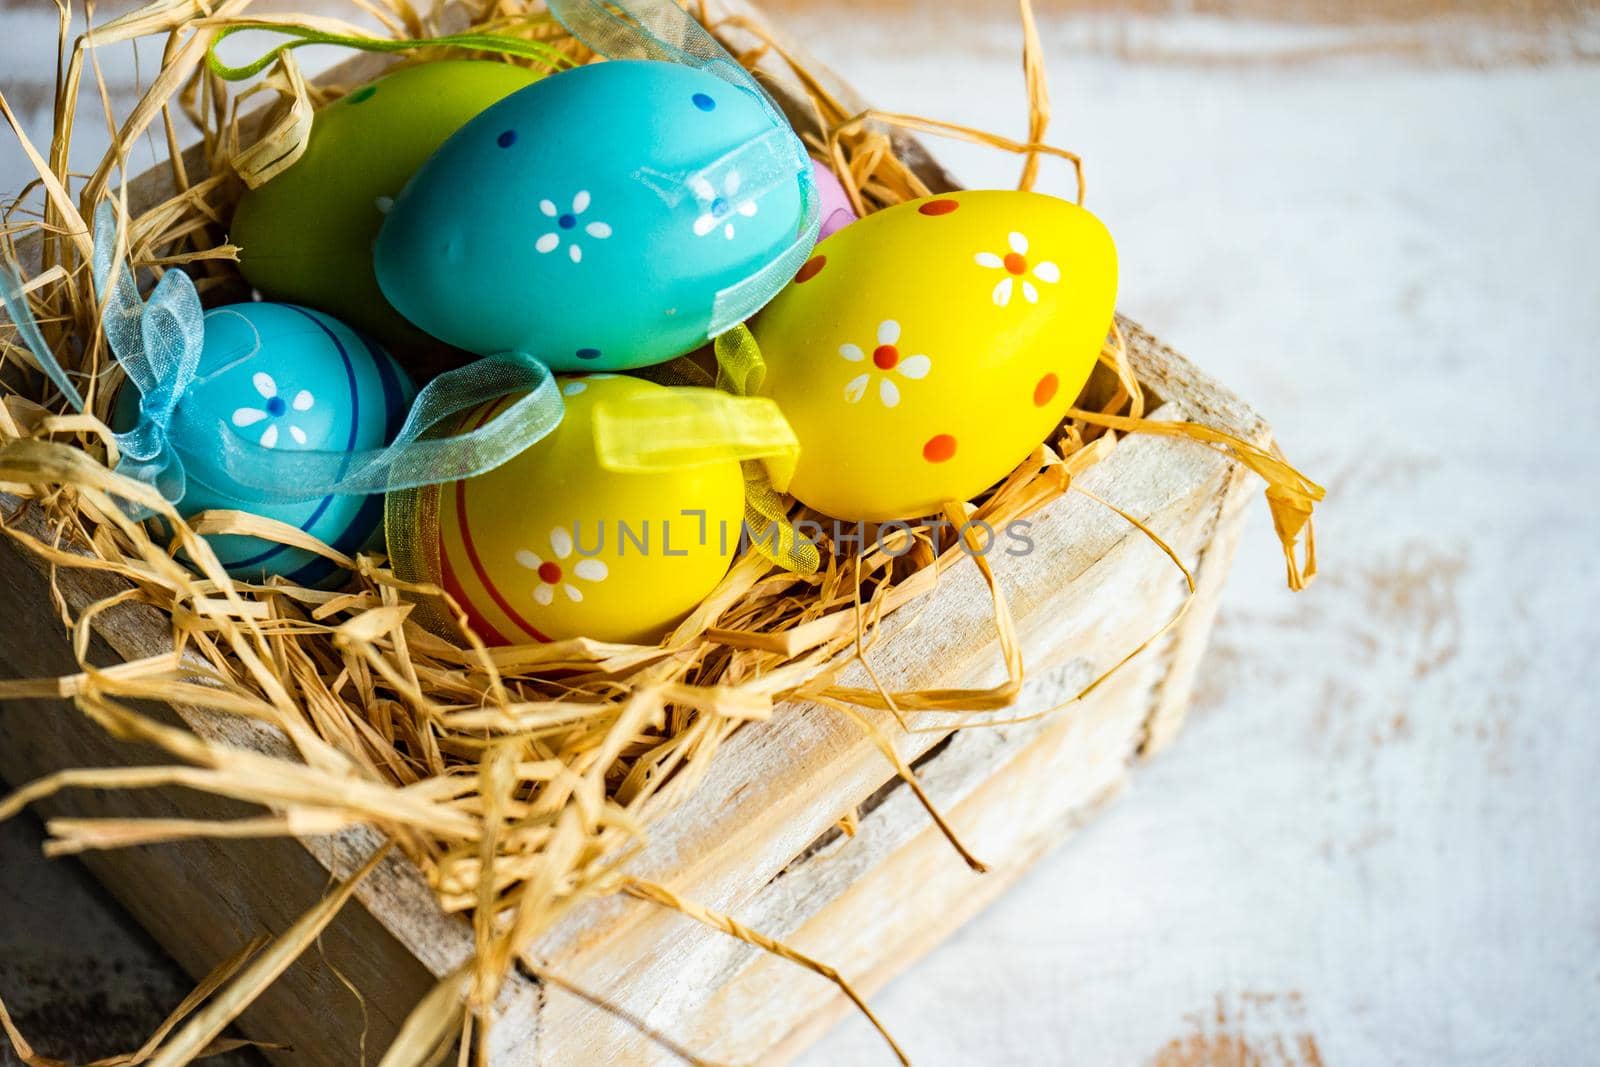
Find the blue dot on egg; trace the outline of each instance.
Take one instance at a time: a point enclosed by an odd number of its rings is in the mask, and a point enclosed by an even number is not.
[[[583,360],[594,360],[600,358],[601,352],[598,348],[587,347],[576,350],[576,357]]]
[[[510,148],[516,141],[517,135],[515,130],[506,130],[499,134],[497,138],[497,144],[503,148]]]
[[[287,409],[287,405],[281,396],[274,396],[266,400],[266,409],[269,415],[273,417],[280,417],[286,413]]]
[[[712,111],[716,106],[716,101],[709,95],[702,92],[697,92],[691,98],[693,103],[699,110],[707,112]]]
[[[568,212],[560,216],[557,221],[560,228],[565,229],[572,229],[576,224],[576,217]]]

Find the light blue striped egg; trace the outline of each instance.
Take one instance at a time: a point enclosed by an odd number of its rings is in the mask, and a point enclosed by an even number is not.
[[[217,461],[222,450],[215,434],[232,433],[263,448],[267,456],[303,450],[350,452],[384,446],[401,426],[414,394],[412,382],[384,349],[326,314],[291,304],[247,303],[214,308],[204,315],[204,348],[195,381],[181,398],[173,432],[189,435],[173,440],[184,456],[188,487],[178,509],[186,518],[209,509],[241,510],[290,524],[348,555],[380,542],[383,495],[333,495],[292,503],[261,503],[242,500]],[[338,567],[314,553],[252,536],[216,535],[207,540],[231,576],[254,582],[278,574],[297,585],[314,586],[337,577]],[[129,386],[118,396],[116,424],[122,429],[132,424],[137,412],[137,391]]]

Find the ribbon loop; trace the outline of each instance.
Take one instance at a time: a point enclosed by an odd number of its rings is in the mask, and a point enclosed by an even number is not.
[[[138,319],[137,342],[132,327],[120,331],[122,348],[113,340],[113,352],[140,392],[140,418],[134,430],[118,438],[119,449],[137,459],[154,459],[154,450],[166,447],[169,437],[168,431],[182,396],[195,379],[204,347],[204,316],[193,283],[180,271],[168,271],[160,280]],[[127,321],[128,306],[117,306],[121,321]],[[109,222],[96,226],[102,238]],[[135,302],[131,307],[136,312],[140,306]]]
[[[103,303],[101,324],[112,352],[140,397],[138,418],[132,430],[114,435],[120,457],[117,472],[156,487],[168,501],[176,504],[186,495],[188,480],[185,463],[172,446],[169,427],[182,395],[195,378],[204,344],[204,320],[198,296],[191,280],[182,271],[168,271],[157,284],[147,305],[140,298],[132,273],[118,257],[119,235],[115,211],[111,201],[103,201],[96,210],[92,265],[96,289]]]
[[[758,344],[748,327],[727,331],[716,339],[714,349],[717,366],[717,388],[739,395],[753,395],[759,392],[765,380],[766,365]]]

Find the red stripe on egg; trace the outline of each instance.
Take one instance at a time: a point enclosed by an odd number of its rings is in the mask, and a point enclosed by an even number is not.
[[[440,581],[446,592],[465,613],[472,628],[485,643],[492,645],[508,645],[513,643],[506,638],[479,613],[457,578],[449,560],[449,556],[441,543],[439,556],[441,569]]]
[[[466,493],[467,478],[455,482],[457,517],[464,548],[475,575],[484,589],[504,615],[525,632],[540,642],[549,643],[551,639],[525,620],[512,606],[494,583],[481,561],[471,532],[467,508]],[[478,429],[493,417],[507,401],[503,400],[499,403],[490,406],[470,429]],[[463,604],[471,604],[464,599]]]

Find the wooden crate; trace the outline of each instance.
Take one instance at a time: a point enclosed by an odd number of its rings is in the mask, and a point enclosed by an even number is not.
[[[1195,571],[1199,593],[1182,622],[1085,699],[1029,723],[949,733],[950,715],[911,715],[914,733],[900,733],[888,715],[876,716],[967,844],[992,870],[981,876],[967,869],[859,727],[828,708],[794,702],[732,736],[697,793],[657,822],[636,872],[830,963],[870,993],[1003,891],[1026,867],[1119,792],[1140,762],[1180,727],[1249,499],[1256,492],[1246,472],[1211,450],[1180,440],[1133,436],[1087,474],[1082,485],[1152,526]],[[604,997],[700,1054],[719,1062],[779,1062],[800,1050],[850,1008],[831,984],[663,909],[622,897],[580,908],[529,950],[540,966]],[[310,953],[263,996],[241,1022],[246,1034],[295,1046],[272,1057],[285,1064],[347,1067],[388,1042],[417,998],[471,953],[468,923],[440,911],[416,867],[391,854]],[[1185,587],[1168,559],[1123,519],[1082,495],[1070,494],[1034,518],[1032,555],[999,559],[996,570],[1016,618],[1028,674],[1018,713],[1059,705],[1146,640],[1180,603]],[[214,841],[86,854],[84,863],[184,967],[202,975],[254,932],[281,930],[379,844],[375,832],[361,830],[306,840]],[[889,688],[990,685],[1002,677],[987,593],[971,562],[946,572],[935,593],[891,618],[871,662]],[[495,1064],[558,1066],[662,1062],[671,1057],[614,1017],[519,970],[506,985],[492,1046]],[[0,703],[0,775],[15,784],[63,767],[147,762],[149,755],[111,739],[59,699]],[[75,671],[40,562],[0,538],[0,606],[12,630],[0,647],[0,671],[21,678]],[[1199,421],[1264,445],[1270,430],[1244,403],[1126,319],[1131,365],[1156,402],[1155,417]],[[224,802],[179,790],[69,791],[39,806],[47,816],[214,817],[233,814]],[[155,610],[130,604],[98,617],[93,656],[111,664],[171,650],[167,626]],[[206,737],[261,749],[287,749],[269,730],[185,706],[161,710]],[[53,580],[73,612],[119,590],[118,581],[87,571],[58,571]],[[917,145],[905,149],[933,188],[952,184]],[[162,196],[163,174],[139,182],[139,199]],[[46,537],[36,512],[24,511],[15,524]],[[835,826],[852,809],[861,813],[854,838]],[[710,3],[711,10],[754,14],[737,0]],[[371,73],[366,56],[338,74]],[[840,682],[871,684],[857,665]],[[365,1012],[334,971],[362,990]],[[0,496],[8,516],[19,501]]]

